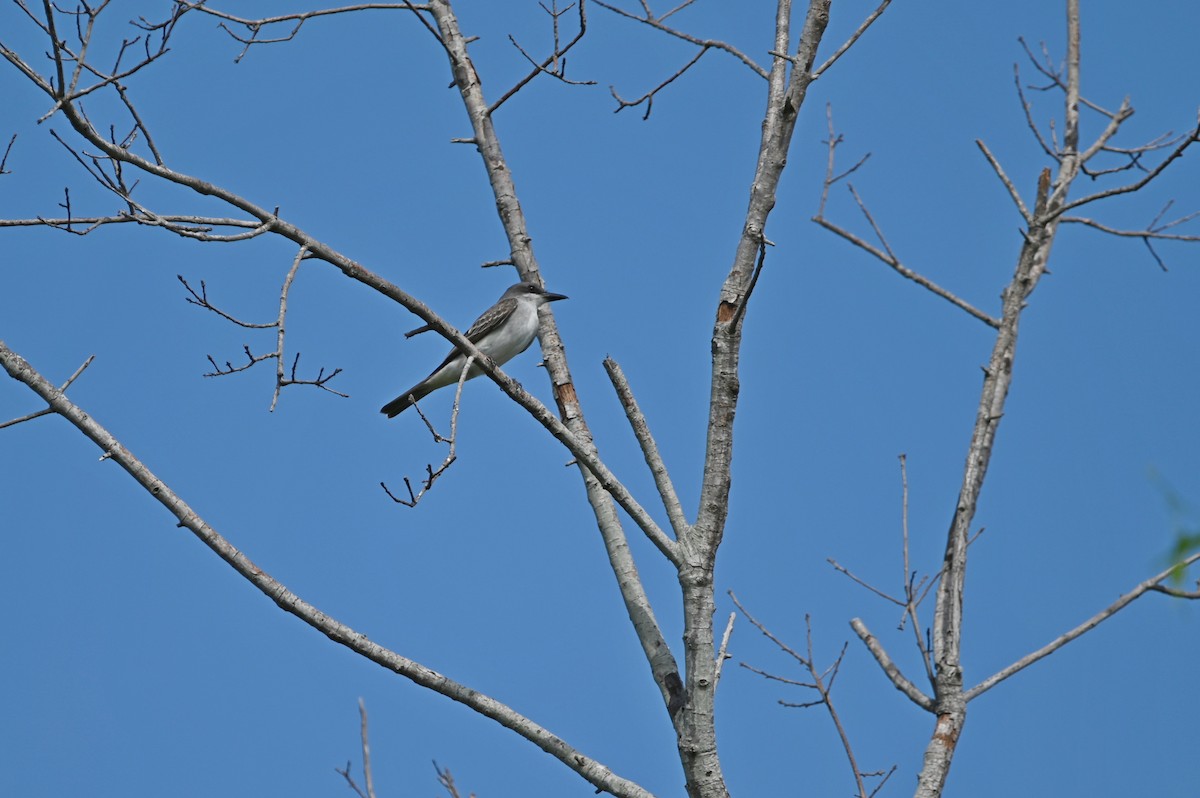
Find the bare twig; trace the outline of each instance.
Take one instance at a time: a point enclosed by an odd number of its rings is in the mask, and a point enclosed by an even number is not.
[[[891,0],[883,0],[877,8],[870,14],[866,18],[849,38],[819,67],[812,72],[812,79],[816,80],[850,49],[874,22],[880,17],[890,4]]]
[[[0,175],[11,174],[11,170],[6,169],[7,162],[18,135],[15,132],[11,137],[4,151],[3,156],[0,156]]]
[[[1128,184],[1097,192],[1064,204],[1055,211],[1056,216],[1078,207],[1106,198],[1138,191],[1163,173],[1172,163],[1183,155],[1190,146],[1200,140],[1200,123],[1198,126],[1157,165],[1148,171],[1143,178]]]
[[[863,772],[858,766],[849,736],[832,700],[832,689],[847,649],[845,644],[832,664],[822,672],[816,667],[813,651],[811,615],[805,614],[806,640],[806,653],[802,656],[782,642],[761,623],[746,611],[734,594],[730,592],[731,599],[750,623],[771,640],[783,651],[800,663],[809,674],[810,682],[802,682],[771,674],[743,663],[742,667],[772,680],[809,689],[817,693],[818,698],[807,702],[790,702],[779,700],[780,704],[787,707],[804,708],[823,705],[835,728],[851,769],[857,789],[858,798],[869,798],[864,779],[869,776],[883,776],[882,772],[870,774]]]
[[[982,140],[978,139],[975,142],[1007,190],[1027,224],[1032,223],[1032,216],[1023,201],[1019,193],[997,160]]]
[[[362,798],[376,798],[373,783],[373,775],[370,756],[368,729],[368,718],[364,700],[360,697],[358,703],[360,718],[360,733],[365,787],[365,791],[358,786],[350,774],[350,765],[349,761],[344,769],[336,769],[334,770],[344,777],[350,787]]]
[[[51,408],[46,408],[17,418],[0,423],[0,429],[19,424],[54,412]],[[88,367],[95,360],[95,354],[89,356],[63,384],[57,389],[61,392],[65,392],[70,386]]]
[[[285,42],[293,40],[307,20],[327,16],[373,10],[429,10],[428,4],[400,3],[367,3],[259,18],[244,18],[208,7],[203,0],[192,2],[185,0],[175,0],[179,5],[189,10],[195,10],[221,19],[220,27],[232,38],[245,46],[234,61],[239,63],[253,45]],[[288,22],[295,23],[289,32],[272,38],[259,38],[260,33],[269,26],[282,24]],[[248,35],[244,36],[235,33],[224,21],[247,28]]]
[[[448,444],[448,452],[442,463],[435,470],[432,464],[426,464],[426,474],[419,492],[414,492],[409,477],[405,476],[403,480],[409,495],[408,500],[395,496],[383,481],[379,482],[385,492],[394,502],[413,509],[435,483],[451,466],[456,460],[457,425],[463,388],[471,368],[475,361],[475,356],[471,355],[465,360],[457,385],[451,413],[450,433],[448,438],[440,435],[429,420],[421,410],[418,403],[414,401],[413,406],[433,437],[435,442]]]
[[[844,142],[844,137],[835,131],[832,115],[832,103],[826,103],[826,112],[828,137],[824,142],[828,147],[826,174],[823,183],[816,218],[823,218],[830,187],[844,179],[861,167],[872,156],[869,152],[862,156],[853,166],[839,174],[834,173],[836,148]]]
[[[1200,235],[1165,233],[1164,230],[1191,220],[1200,215],[1200,210],[1158,227],[1154,221],[1143,230],[1127,230],[1115,228],[1085,217],[1064,216],[1060,218],[1060,222],[1081,224],[1115,236],[1141,239],[1162,271],[1167,271],[1167,265],[1152,245],[1154,241],[1200,242]]]
[[[1044,646],[1030,653],[967,690],[965,696],[968,702],[1015,674],[1056,651],[1091,630],[1111,617],[1147,592],[1159,592],[1183,599],[1200,599],[1200,591],[1194,592],[1181,591],[1162,585],[1164,581],[1171,577],[1181,568],[1185,568],[1200,560],[1200,552],[1197,552],[1155,575],[1141,582],[1103,610]]]
[[[191,296],[184,299],[189,303],[208,310],[241,327],[249,329],[277,329],[276,350],[265,354],[255,356],[248,345],[242,346],[248,362],[240,366],[234,366],[227,360],[222,368],[211,355],[207,356],[214,370],[204,374],[205,377],[218,377],[246,371],[261,362],[272,359],[276,360],[276,376],[269,411],[273,412],[277,405],[282,388],[291,385],[310,385],[344,398],[348,395],[329,387],[328,383],[342,372],[338,367],[326,376],[323,366],[314,379],[297,378],[297,372],[300,353],[296,353],[289,373],[285,372],[284,354],[289,293],[301,262],[310,253],[306,246],[301,246],[286,276],[281,289],[278,314],[274,322],[266,323],[253,323],[243,321],[213,305],[209,300],[205,281],[201,281],[198,293],[181,274],[176,276]]]
[[[510,34],[509,39],[533,66],[533,70],[520,80],[488,107],[488,115],[492,114],[509,99],[540,74],[547,74],[569,85],[595,85],[596,81],[576,81],[567,79],[565,75],[566,65],[565,55],[583,38],[587,30],[586,0],[577,0],[578,14],[578,31],[570,41],[560,47],[559,38],[559,17],[572,7],[558,11],[556,1],[551,9],[542,8],[552,17],[553,37],[553,52],[540,62],[535,61],[516,41]]]
[[[435,759],[433,763],[439,785],[446,789],[449,798],[462,798],[453,777],[448,767],[444,768],[439,766]],[[475,794],[471,792],[467,798],[475,798]]]
[[[814,222],[874,256],[889,266],[900,275],[920,285],[936,295],[941,297],[991,327],[998,327],[999,321],[925,277],[903,265],[895,256],[876,247],[854,234],[822,217],[813,217]]]
[[[1057,161],[1059,157],[1056,147],[1050,145],[1043,136],[1033,116],[1032,105],[1025,96],[1020,74],[1019,65],[1014,64],[1014,81],[1019,100],[1021,104],[1027,125],[1044,153]]]
[[[857,235],[827,219],[824,215],[830,187],[858,169],[868,159],[869,153],[843,173],[835,174],[835,150],[843,141],[843,137],[836,133],[833,122],[831,106],[827,104],[826,111],[828,136],[825,142],[828,154],[825,174],[817,212],[811,220],[869,253],[889,266],[898,273],[951,303],[992,327],[998,327],[999,321],[925,277],[905,266],[891,249],[881,229],[852,184],[847,184],[850,192],[883,249],[876,247]]]
[[[199,294],[182,275],[177,275],[177,278],[191,296],[184,298],[186,302],[208,310],[237,325],[249,329],[263,329],[274,328],[278,326],[278,320],[268,323],[255,323],[243,321],[213,305],[208,298],[206,282],[201,280]]]
[[[160,227],[196,240],[227,242],[249,238],[264,232],[262,223],[256,220],[248,220],[187,215],[157,215],[152,218],[140,213],[121,212],[111,216],[51,218],[39,217],[32,219],[0,219],[0,227],[26,227],[47,226],[77,235],[86,235],[106,225],[130,223]],[[250,232],[230,236],[210,235],[211,230],[221,226],[250,228]],[[89,225],[85,230],[75,230],[73,225]]]
[[[905,602],[895,598],[881,590],[868,583],[854,574],[831,557],[825,559],[835,570],[846,576],[856,583],[882,598],[898,606],[905,607]]]
[[[619,95],[614,86],[610,86],[610,92],[619,105],[613,112],[618,113],[626,108],[634,107],[646,103],[646,109],[642,119],[647,121],[652,112],[654,96],[681,76],[697,63],[700,59],[710,48],[704,45],[692,59],[657,86],[635,100],[626,100]]]
[[[922,636],[922,631],[918,616],[918,607],[928,592],[928,588],[919,598],[916,594],[927,577],[921,577],[921,582],[916,582],[916,572],[911,570],[909,544],[909,488],[907,474],[907,458],[904,453],[899,456],[902,491],[902,554],[903,566],[902,581],[905,598],[904,611],[898,627],[902,630],[907,620],[911,620],[911,626],[917,647],[929,681],[932,686],[935,682],[933,665],[929,648]],[[936,577],[930,583],[929,588],[937,581]]]
[[[768,72],[735,47],[723,41],[698,38],[663,24],[663,20],[690,4],[686,2],[661,17],[656,18],[644,3],[643,8],[645,16],[641,17],[599,0],[592,0],[599,6],[628,19],[640,22],[675,37],[705,49],[716,49],[724,51],[735,57],[762,78],[769,79]]]

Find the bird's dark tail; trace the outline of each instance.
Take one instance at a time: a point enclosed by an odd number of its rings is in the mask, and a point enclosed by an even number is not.
[[[414,400],[421,400],[429,391],[422,391],[418,386],[411,390],[407,391],[386,404],[379,410],[389,418],[393,418],[411,406]]]

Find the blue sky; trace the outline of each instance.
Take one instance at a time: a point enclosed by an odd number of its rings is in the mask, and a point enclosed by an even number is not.
[[[466,388],[457,463],[416,511],[395,506],[381,491],[443,456],[414,415],[385,423],[377,407],[426,373],[448,348],[434,334],[403,340],[415,317],[321,263],[304,264],[291,297],[289,350],[302,352],[301,374],[335,367],[346,399],[295,386],[269,414],[273,369],[207,380],[208,362],[273,348],[273,333],[240,330],[184,302],[180,273],[239,318],[270,322],[294,250],[278,241],[207,245],[124,226],[81,237],[30,229],[1,231],[0,338],[57,383],[93,353],[97,360],[69,393],[256,563],[320,608],[389,647],[507,703],[658,796],[683,794],[672,732],[626,617],[570,456],[486,380]],[[899,453],[908,455],[913,566],[928,574],[938,567],[992,337],[986,327],[812,224],[825,162],[825,105],[832,103],[844,166],[873,153],[852,180],[905,263],[991,313],[1016,261],[1021,220],[973,142],[984,139],[1028,198],[1047,160],[1029,134],[1012,86],[1020,35],[1062,57],[1065,24],[1059,3],[895,3],[852,52],[809,91],[768,235],[776,243],[747,316],[731,513],[718,568],[720,620],[731,610],[728,588],[779,635],[799,645],[811,613],[817,658],[829,662],[851,640],[834,696],[865,769],[899,768],[882,795],[909,794],[932,721],[893,689],[847,626],[861,616],[915,680],[919,662],[895,610],[835,573],[826,557],[891,591],[901,581]],[[333,769],[358,758],[357,698],[367,701],[379,795],[435,795],[434,758],[479,796],[592,794],[588,784],[508,731],[355,657],[292,619],[237,577],[63,420],[45,418],[0,432],[0,495],[8,553],[0,561],[0,599],[9,610],[8,642],[0,656],[0,795],[350,795]],[[713,52],[657,99],[649,122],[635,109],[614,115],[608,86],[637,97],[692,56],[690,48],[593,7],[588,35],[569,56],[569,75],[590,88],[535,80],[495,117],[548,287],[572,297],[554,306],[580,396],[604,458],[649,507],[653,487],[600,363],[609,354],[623,365],[691,514],[698,499],[713,309],[745,213],[766,84],[733,59]],[[1065,227],[1023,321],[1014,384],[976,522],[985,528],[968,566],[964,666],[971,685],[1075,625],[1163,566],[1177,528],[1168,492],[1200,504],[1196,297],[1200,295],[1200,248],[1163,244],[1164,273],[1139,243]],[[256,49],[236,65],[237,46],[207,17],[186,18],[167,57],[129,82],[131,93],[169,163],[270,207],[464,326],[514,279],[478,264],[508,255],[478,156],[448,140],[470,130],[440,50],[407,14],[310,21],[292,43]],[[1152,594],[1087,636],[972,703],[947,795],[1193,795],[1199,609]],[[736,667],[742,661],[797,679],[803,676],[741,619],[718,696],[725,775],[734,794],[850,795],[854,789],[826,716],[776,705],[808,697]],[[1200,8],[1163,1],[1137,10],[1084,4],[1084,94],[1108,108],[1132,97],[1127,145],[1196,124],[1195,36]],[[20,134],[0,184],[0,218],[54,215],[68,185],[76,215],[118,209],[50,136],[46,100],[7,65],[0,72],[0,140]],[[549,37],[537,4],[457,3],[487,95],[494,98],[527,69],[506,34],[539,53]],[[771,42],[772,4],[703,0],[674,19],[690,33],[729,40],[763,62]],[[1091,210],[1105,224],[1139,228],[1172,198],[1180,215],[1200,207],[1194,154],[1147,191]],[[667,640],[681,636],[676,581],[653,547],[629,534]],[[220,213],[217,203],[144,180],[137,196],[162,213]],[[34,60],[46,47],[15,8],[0,9],[0,37]],[[115,3],[103,32],[106,63],[134,13],[154,17],[168,4]],[[853,30],[873,4],[836,3],[825,53]],[[551,394],[532,350],[505,369],[549,404]],[[22,385],[0,382],[0,421],[39,409]],[[833,191],[828,217],[869,233],[843,187]],[[1032,92],[1037,120],[1062,119],[1057,95]],[[238,13],[281,13],[281,4],[245,2]],[[424,404],[445,418],[451,397],[437,393]],[[115,114],[111,103],[96,99],[92,118]]]

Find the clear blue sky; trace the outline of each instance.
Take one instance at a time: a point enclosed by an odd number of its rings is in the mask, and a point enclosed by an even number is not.
[[[96,361],[70,394],[248,556],[312,603],[383,644],[507,703],[658,796],[683,795],[672,732],[623,609],[569,455],[487,381],[466,389],[457,464],[416,511],[395,506],[380,491],[442,456],[414,415],[385,423],[377,407],[426,373],[447,348],[434,334],[403,340],[415,317],[322,264],[305,264],[293,292],[288,341],[303,370],[343,368],[334,385],[351,398],[291,387],[271,414],[272,367],[206,380],[209,353],[221,362],[273,347],[272,333],[240,330],[184,302],[181,273],[235,316],[270,322],[294,251],[280,241],[204,245],[125,226],[81,238],[35,229],[1,233],[0,337],[56,382],[94,353]],[[718,570],[722,621],[730,588],[778,634],[799,645],[811,612],[818,658],[827,662],[851,639],[835,696],[864,769],[899,768],[883,796],[909,795],[932,721],[891,687],[847,625],[861,616],[915,680],[919,662],[895,610],[832,571],[827,556],[894,592],[901,578],[899,453],[908,453],[914,568],[938,568],[992,336],[986,327],[812,224],[824,168],[825,103],[833,103],[844,163],[874,153],[853,181],[905,263],[992,313],[1020,246],[1020,218],[973,143],[984,139],[1028,198],[1046,161],[1028,132],[1012,87],[1019,35],[1064,53],[1061,3],[1014,3],[897,2],[852,52],[810,90],[768,236],[776,242],[747,318],[731,515]],[[350,796],[333,769],[359,757],[356,699],[368,703],[379,795],[436,795],[432,758],[481,797],[591,795],[589,785],[509,731],[352,655],[289,617],[239,579],[65,421],[46,418],[0,432],[0,501],[6,550],[0,564],[7,641],[0,656],[0,795]],[[650,507],[652,486],[600,364],[607,353],[623,364],[692,515],[697,498],[707,400],[710,320],[746,208],[766,84],[734,60],[713,52],[659,98],[649,122],[635,109],[614,116],[608,85],[636,97],[692,56],[689,48],[593,7],[589,35],[569,56],[569,75],[594,87],[535,81],[496,116],[548,287],[572,297],[554,306],[580,395],[604,457]],[[1014,386],[981,504],[968,575],[964,661],[969,685],[1054,638],[1162,567],[1176,531],[1164,483],[1198,507],[1200,248],[1164,245],[1165,274],[1138,243],[1066,228],[1023,322]],[[255,49],[245,58],[212,20],[196,14],[180,25],[171,54],[129,84],[167,162],[270,207],[464,326],[514,279],[478,264],[508,255],[478,156],[448,139],[470,134],[442,52],[406,13],[310,21],[292,43]],[[1194,796],[1200,609],[1153,594],[1098,630],[972,703],[947,795]],[[718,696],[726,776],[735,795],[850,795],[854,789],[826,716],[776,705],[809,697],[735,667],[741,660],[795,679],[803,675],[741,620]],[[1084,94],[1104,106],[1134,102],[1127,145],[1196,123],[1195,4],[1163,1],[1138,7],[1084,4]],[[0,218],[56,215],[67,185],[78,216],[118,209],[49,135],[63,120],[34,124],[49,104],[7,64],[0,71],[0,140],[20,133],[0,185]],[[505,35],[540,53],[549,37],[537,4],[459,2],[486,94],[495,98],[528,68]],[[695,35],[729,40],[764,63],[771,44],[772,4],[702,0],[675,20]],[[1200,207],[1194,154],[1150,192],[1093,209],[1101,222],[1138,228],[1172,198],[1180,214]],[[667,640],[681,635],[675,579],[655,550],[629,532]],[[215,203],[145,181],[136,195],[161,213],[224,213]],[[17,9],[1,9],[0,35],[34,60],[46,47]],[[114,4],[99,61],[107,63],[132,14],[158,15],[165,3]],[[825,52],[842,41],[874,3],[837,2]],[[0,381],[0,421],[39,408],[27,389]],[[507,370],[549,404],[549,389],[532,350]],[[829,217],[868,233],[844,188],[834,190]],[[1057,95],[1033,92],[1037,120],[1062,119]],[[282,4],[243,2],[237,13],[280,13]],[[85,106],[96,120],[115,111],[101,100]],[[448,395],[425,403],[445,415]]]

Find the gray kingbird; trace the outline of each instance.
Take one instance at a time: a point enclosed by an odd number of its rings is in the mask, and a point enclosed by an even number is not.
[[[508,288],[497,302],[477,319],[466,332],[466,338],[498,365],[502,365],[529,347],[536,335],[539,323],[538,310],[543,304],[568,298],[564,295],[548,292],[531,282],[520,282]],[[381,412],[392,418],[435,390],[459,382],[467,356],[455,348],[429,376],[382,407]],[[483,373],[478,362],[473,362],[466,378],[471,379]],[[429,328],[419,328],[414,334]]]

